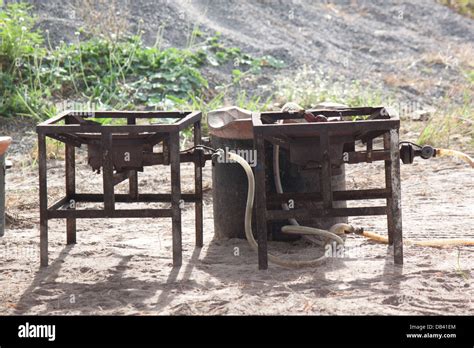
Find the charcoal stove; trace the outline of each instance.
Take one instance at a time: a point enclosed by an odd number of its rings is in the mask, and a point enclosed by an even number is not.
[[[206,157],[201,147],[201,112],[131,112],[101,111],[87,116],[70,110],[37,125],[38,136],[40,215],[40,266],[48,266],[48,219],[67,219],[66,228],[67,244],[76,244],[76,218],[172,218],[173,266],[179,266],[182,262],[181,227],[181,203],[186,202],[195,202],[195,221],[196,247],[203,247],[202,172]],[[46,136],[65,143],[65,196],[48,207]],[[75,174],[75,150],[83,145],[88,147],[88,164],[98,173],[102,172],[103,182],[103,193],[76,193]],[[153,165],[163,165],[171,167],[171,193],[138,193],[138,174],[144,167]],[[194,193],[181,193],[180,164],[184,162],[193,162],[195,168]],[[116,203],[136,203],[164,202],[171,203],[171,209],[116,209]],[[194,151],[181,153],[179,147],[180,133],[189,127],[193,127],[194,139]],[[114,186],[125,180],[129,180],[129,194],[114,194]],[[103,203],[103,209],[78,209],[78,202],[88,202]],[[106,125],[96,120],[108,118],[113,121]]]
[[[400,173],[399,132],[400,122],[398,117],[392,115],[384,108],[360,107],[331,110],[322,109],[310,110],[313,115],[322,115],[335,121],[307,123],[303,121],[304,113],[274,112],[253,113],[252,118],[254,137],[254,146],[257,151],[257,165],[255,169],[256,183],[256,192],[258,259],[260,269],[268,269],[267,240],[267,222],[295,218],[336,217],[386,215],[387,220],[389,243],[394,249],[394,263],[403,264],[403,251],[400,197]],[[320,192],[285,192],[280,194],[270,193],[268,167],[264,153],[274,144],[289,150],[291,162],[298,164],[303,168],[315,168],[320,170]],[[384,187],[375,189],[333,191],[331,181],[331,172],[342,164],[369,163],[374,161],[384,161],[385,177]],[[333,203],[337,201],[360,200],[372,199],[386,199],[386,205],[380,206],[352,207],[335,207]],[[290,199],[317,203],[321,205],[321,209],[298,209],[282,210],[268,207],[287,203]],[[374,140],[379,137],[383,138],[383,149],[373,149]],[[356,151],[356,140],[365,144],[365,151]]]

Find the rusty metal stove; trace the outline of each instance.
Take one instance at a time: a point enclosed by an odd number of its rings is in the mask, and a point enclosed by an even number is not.
[[[267,269],[267,221],[322,217],[386,215],[387,219],[389,243],[394,246],[394,263],[403,264],[403,253],[400,196],[400,173],[399,132],[400,121],[397,117],[391,116],[385,108],[360,107],[331,110],[309,110],[315,115],[323,115],[328,118],[335,117],[339,119],[331,122],[303,123],[297,121],[303,119],[303,115],[299,113],[266,112],[252,114],[252,119],[254,134],[254,145],[257,151],[256,182],[256,205],[259,269]],[[290,151],[290,161],[307,168],[316,168],[320,170],[320,192],[286,192],[282,194],[271,194],[266,171],[265,152],[271,144],[278,145]],[[331,183],[331,171],[343,164],[369,163],[374,161],[384,161],[385,177],[384,187],[376,189],[333,191]],[[308,201],[323,204],[321,209],[302,209],[280,210],[268,208],[276,203],[286,203],[289,199],[303,201]],[[386,198],[386,205],[382,206],[339,208],[333,206],[333,201],[365,200]],[[383,149],[377,150],[373,148],[374,138],[383,137]],[[356,151],[355,142],[361,140],[366,146],[365,151]]]
[[[202,169],[207,157],[199,146],[201,142],[201,112],[112,112],[106,111],[96,112],[92,116],[80,116],[78,112],[68,111],[37,125],[39,162],[40,220],[40,252],[41,266],[48,266],[48,219],[65,218],[67,222],[67,244],[76,244],[76,218],[172,218],[173,254],[173,266],[181,266],[182,258],[181,231],[181,211],[180,206],[182,202],[195,202],[195,219],[196,247],[203,247],[202,187]],[[47,161],[46,136],[65,143],[65,177],[66,195],[48,207],[47,180]],[[87,144],[89,165],[103,176],[103,194],[76,193],[75,176],[75,149]],[[138,193],[138,174],[144,167],[158,164],[171,166],[171,193]],[[195,169],[195,193],[181,193],[180,164],[184,162],[193,162]],[[117,203],[147,202],[171,202],[171,209],[116,209]],[[180,132],[193,126],[195,150],[187,153],[180,153],[179,144]],[[105,209],[77,209],[78,202],[102,202]],[[129,194],[114,194],[114,186],[125,180],[129,180]],[[105,126],[93,119],[111,118],[114,122]],[[154,152],[154,146],[160,144],[161,151]],[[172,124],[168,119],[176,119]]]

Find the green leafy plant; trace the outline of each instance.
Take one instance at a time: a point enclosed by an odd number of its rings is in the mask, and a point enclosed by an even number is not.
[[[36,20],[28,13],[30,6],[23,3],[14,3],[7,6],[4,10],[0,12],[0,64],[3,72],[15,70],[15,63],[25,57],[31,56],[43,42],[42,37],[39,32],[33,29]]]
[[[232,62],[243,73],[238,76],[234,73],[234,83],[244,76],[259,73],[263,67],[275,68],[284,66],[282,62],[270,56],[256,58],[244,53],[238,48],[226,47],[220,40],[219,35],[203,39],[203,33],[196,27],[189,37],[187,48],[183,49],[171,48],[161,50],[158,44],[150,48],[144,45],[139,35],[114,40],[97,37],[87,40],[81,40],[82,32],[76,32],[77,40],[71,43],[62,43],[56,48],[51,47],[48,31],[46,35],[48,47],[44,47],[41,32],[34,30],[35,18],[28,14],[29,9],[27,5],[11,4],[0,16],[1,59],[2,67],[0,78],[0,114],[7,116],[20,114],[41,118],[51,117],[58,109],[57,104],[64,100],[76,101],[85,104],[93,104],[99,109],[168,109],[185,105],[197,105],[199,96],[215,94],[208,92],[209,85],[201,70],[206,66],[220,65]],[[218,95],[213,100],[198,102],[214,105],[221,99]]]
[[[29,86],[32,81],[22,78],[22,70],[26,63],[32,61],[37,62],[36,57],[39,55],[44,55],[45,50],[41,47],[43,40],[39,31],[34,30],[35,18],[29,14],[30,5],[22,3],[11,3],[0,14],[0,114],[7,115],[13,113],[37,116],[33,109],[42,109],[47,106],[36,98],[39,96],[34,91],[30,92],[25,86]],[[20,80],[26,84],[19,84]]]

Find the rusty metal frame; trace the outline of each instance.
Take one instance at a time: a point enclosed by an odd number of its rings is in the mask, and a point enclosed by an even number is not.
[[[389,244],[394,246],[394,263],[403,264],[403,251],[401,209],[399,134],[400,121],[398,117],[390,116],[386,109],[365,107],[334,110],[310,110],[315,114],[321,114],[327,117],[339,116],[342,121],[313,123],[277,123],[278,120],[292,120],[303,119],[303,115],[296,113],[268,112],[252,114],[254,137],[254,146],[257,152],[257,165],[255,169],[256,181],[256,194],[258,254],[259,269],[268,269],[267,244],[267,221],[293,218],[355,216],[386,215],[388,228]],[[265,162],[265,152],[271,143],[285,146],[290,138],[319,138],[319,146],[322,154],[321,167],[321,192],[313,193],[297,193],[271,194],[268,186]],[[384,161],[385,179],[385,188],[364,190],[333,191],[331,185],[331,174],[332,164],[341,163],[342,159],[330,158],[329,149],[334,140],[342,137],[351,139],[352,151],[345,152],[347,159],[343,162],[348,164]],[[288,199],[321,202],[324,208],[315,210],[296,209],[292,210],[269,210],[269,204],[288,202]],[[347,208],[334,208],[332,202],[342,200],[369,200],[372,199],[386,199],[386,205],[382,206]],[[383,150],[373,150],[373,139],[383,135],[384,146]],[[361,140],[366,143],[366,151],[356,151],[353,147],[356,140]],[[364,115],[365,119],[355,121],[346,119]]]
[[[48,220],[62,218],[66,219],[66,236],[67,244],[76,244],[76,218],[172,218],[173,266],[182,265],[182,246],[181,201],[195,203],[195,219],[196,247],[202,247],[203,241],[202,169],[207,157],[199,147],[192,153],[180,153],[179,144],[180,132],[193,126],[194,146],[201,145],[201,112],[98,111],[90,115],[84,115],[80,112],[67,111],[37,125],[38,145],[40,220],[40,264],[43,268],[48,265]],[[154,153],[147,160],[147,165],[163,164],[171,166],[171,194],[139,194],[138,189],[138,178],[136,169],[115,175],[111,154],[115,135],[145,133],[149,133],[153,144],[163,141],[163,152]],[[75,173],[75,148],[85,144],[89,144],[92,140],[84,135],[92,133],[98,136],[103,154],[103,194],[85,194],[76,192]],[[65,179],[66,195],[48,207],[46,136],[65,143]],[[194,193],[181,193],[180,164],[184,162],[193,162],[195,167],[194,184]],[[115,203],[130,203],[133,202],[171,202],[171,209],[116,209]],[[95,118],[126,119],[126,125],[103,125],[90,121]],[[137,119],[156,119],[168,118],[177,119],[174,123],[166,124],[161,123],[141,125],[137,124]],[[76,209],[77,202],[104,202],[104,209]],[[125,179],[129,179],[129,194],[114,194],[114,186]]]

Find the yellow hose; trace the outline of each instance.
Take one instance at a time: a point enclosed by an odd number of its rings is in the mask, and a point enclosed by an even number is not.
[[[331,227],[329,231],[308,227],[300,226],[295,224],[282,227],[282,232],[311,236],[320,236],[326,239],[326,243],[331,239],[335,240],[338,244],[344,244],[343,236],[347,233],[356,233],[374,241],[379,243],[388,244],[388,238],[384,236],[374,233],[365,231],[357,232],[352,225],[344,224],[337,224]],[[227,153],[228,159],[236,162],[241,165],[246,173],[248,181],[248,188],[247,201],[245,215],[245,234],[250,246],[254,251],[258,251],[258,245],[253,236],[251,222],[255,189],[255,181],[252,170],[245,159],[233,153]],[[440,239],[436,240],[419,241],[404,240],[404,244],[431,247],[460,246],[470,246],[474,245],[474,240],[462,239]],[[326,260],[325,256],[310,260],[291,260],[283,259],[268,253],[268,260],[273,263],[288,268],[297,268],[320,265]],[[440,157],[447,156],[452,156],[463,160],[474,168],[474,160],[467,155],[459,151],[444,149],[436,149],[436,156]],[[219,155],[224,155],[222,150]]]
[[[474,246],[474,240],[464,239],[436,239],[434,240],[420,241],[416,241],[406,240],[407,244],[412,243],[413,245],[422,246],[434,247],[455,246]]]
[[[435,239],[433,240],[420,241],[408,240],[404,240],[404,244],[411,245],[430,247],[434,247],[457,246],[474,246],[474,240],[470,239]],[[359,234],[373,241],[378,242],[384,244],[388,244],[388,237],[383,236],[372,232],[363,231],[363,232]]]
[[[435,239],[433,240],[420,241],[408,240],[404,240],[404,244],[411,245],[433,247],[458,246],[474,246],[474,240],[470,239]],[[455,157],[469,164],[474,169],[474,161],[471,157],[466,154],[459,151],[447,149],[436,149],[436,157],[441,157],[448,156]],[[371,232],[364,231],[357,233],[373,241],[384,244],[388,244],[388,237],[387,237]]]
[[[466,154],[459,151],[447,149],[436,149],[436,156],[434,157],[442,157],[446,156],[455,157],[467,163],[472,167],[470,168],[474,168],[474,161],[471,157]]]
[[[360,234],[360,235],[377,242],[384,244],[388,244],[388,237],[383,236],[375,233],[364,231]]]

